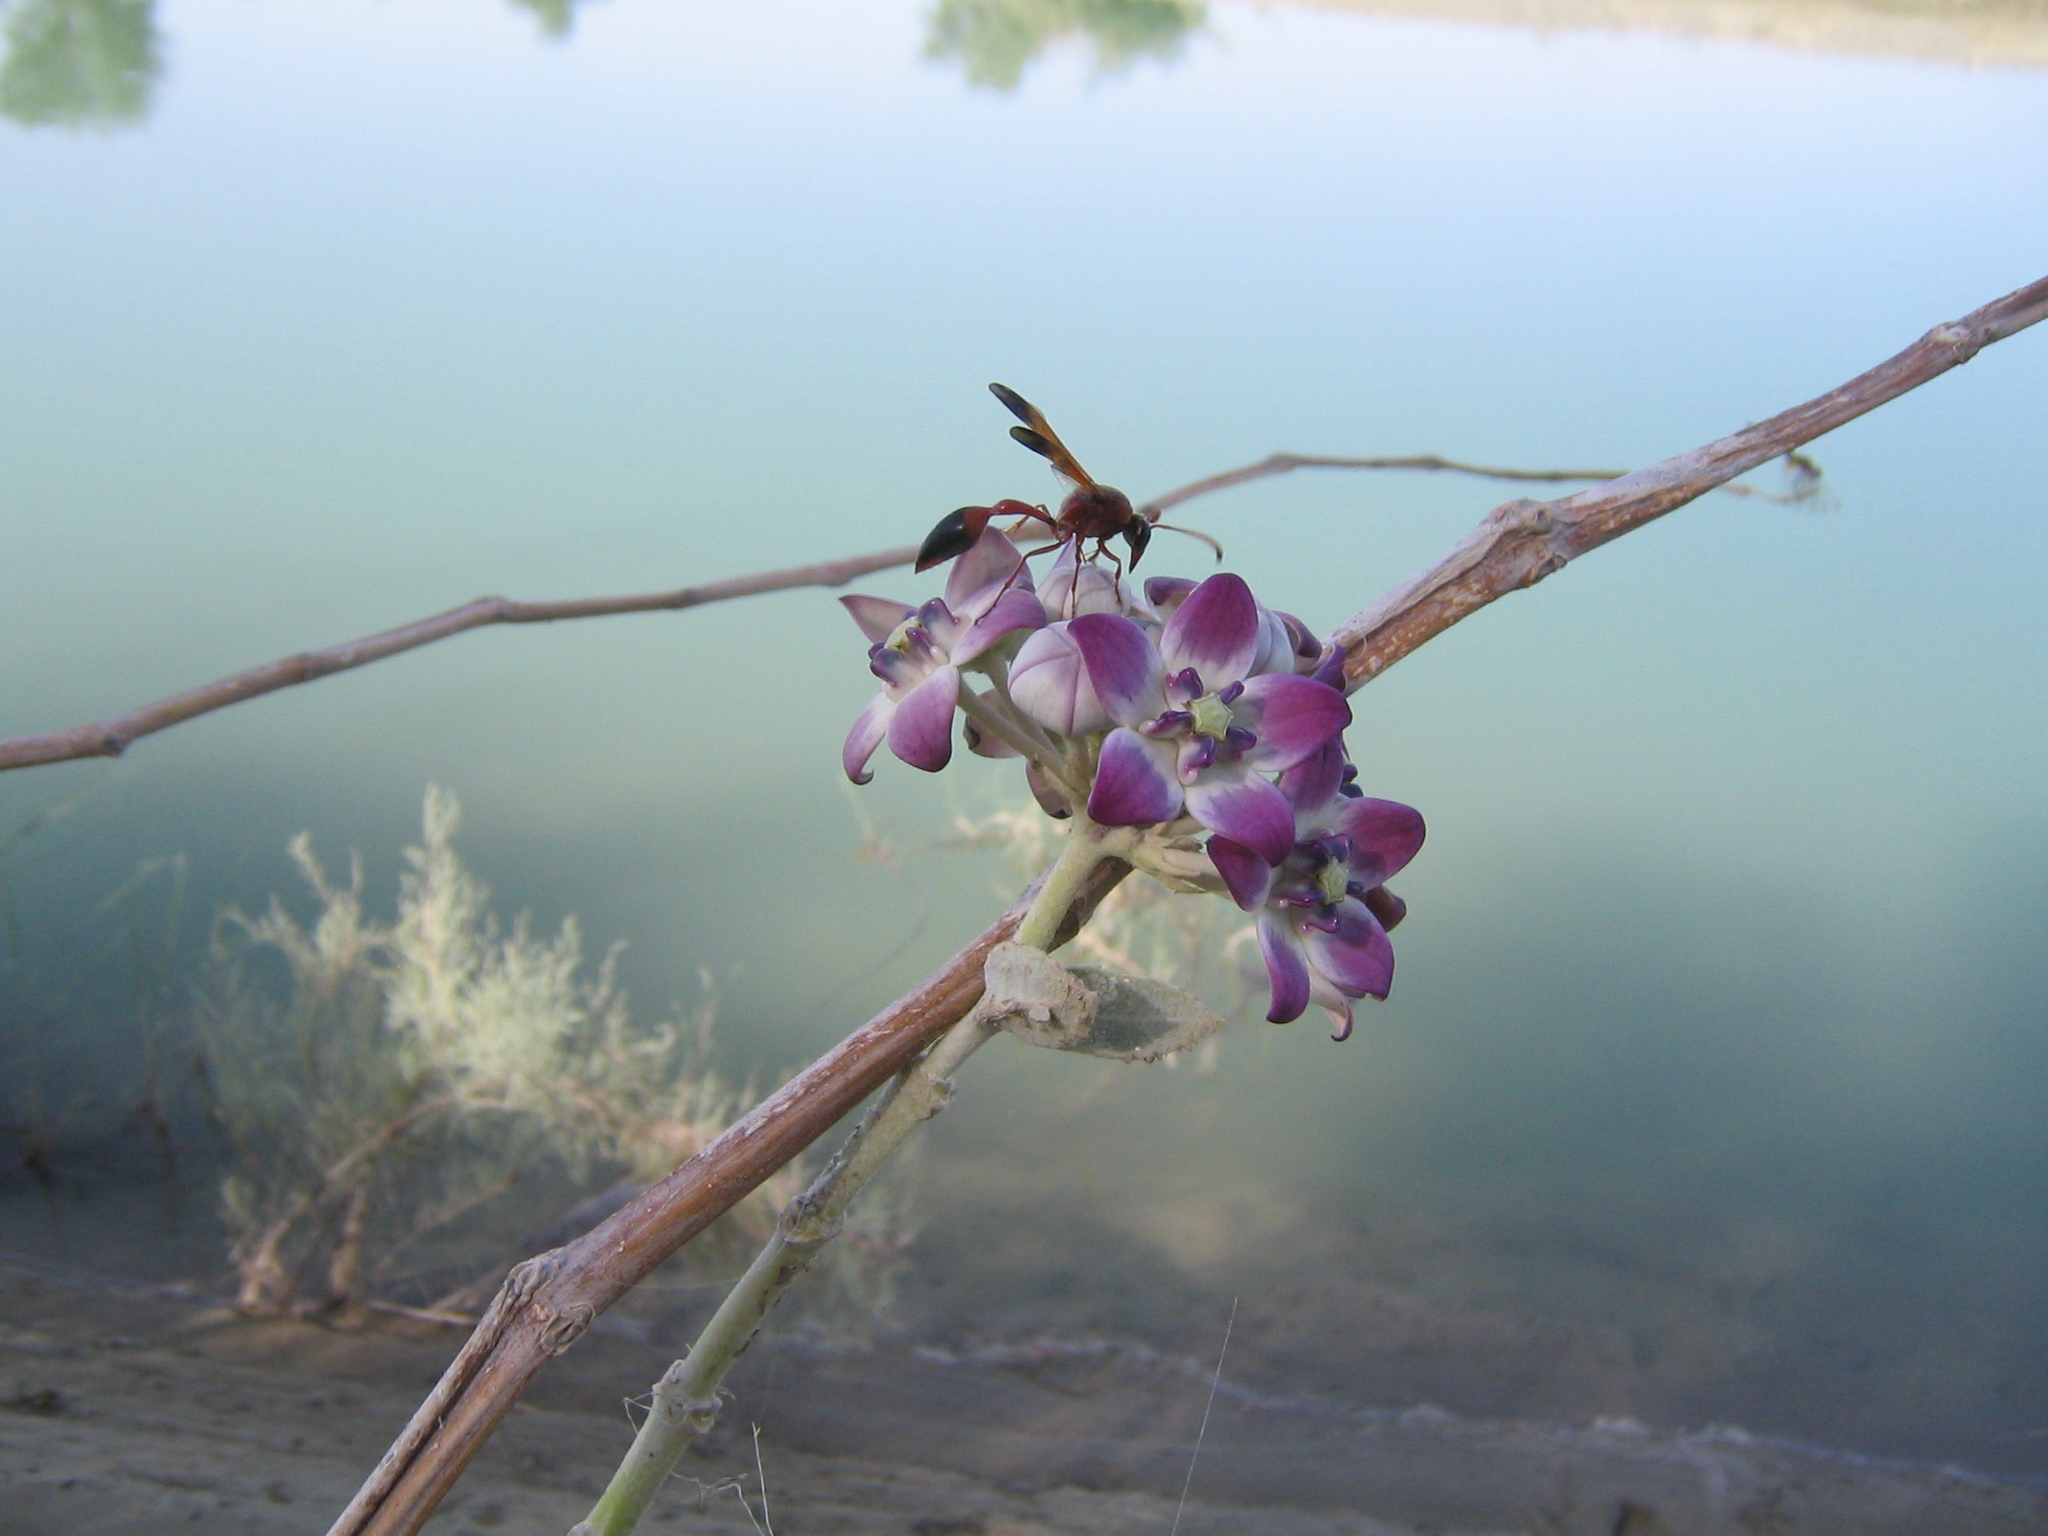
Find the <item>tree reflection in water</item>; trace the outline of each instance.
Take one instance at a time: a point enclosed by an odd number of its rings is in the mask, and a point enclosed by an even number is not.
[[[0,115],[29,126],[116,127],[143,121],[163,63],[151,0],[2,0],[6,52],[0,59]],[[1172,60],[1206,19],[1202,0],[940,0],[928,19],[926,53],[930,58],[958,61],[972,83],[1000,90],[1014,90],[1027,66],[1052,42],[1077,34],[1090,41],[1098,70],[1111,73],[1144,58]],[[567,38],[580,0],[510,0],[536,17],[544,36]]]
[[[28,125],[111,126],[140,121],[148,110],[161,63],[152,0],[23,0],[7,9],[5,25],[6,56],[0,63],[0,114]]]
[[[576,8],[587,0],[510,0],[515,7],[531,12],[538,20],[542,34],[551,39],[566,39],[572,32]]]
[[[148,113],[163,61],[151,0],[0,0],[0,16],[4,16],[5,53],[0,58],[0,115],[24,125],[110,128],[140,123]],[[535,15],[545,37],[567,38],[580,0],[511,0],[512,4]]]
[[[1053,41],[1078,33],[1091,42],[1099,71],[1112,72],[1145,58],[1167,61],[1179,57],[1189,36],[1202,25],[1205,15],[1202,0],[940,0],[928,20],[927,57],[959,61],[971,82],[1003,91],[1016,88],[1026,67]]]

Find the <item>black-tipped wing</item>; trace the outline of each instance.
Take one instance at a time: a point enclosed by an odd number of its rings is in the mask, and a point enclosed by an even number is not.
[[[1022,445],[1046,458],[1058,473],[1078,486],[1091,486],[1095,483],[1057,436],[1038,410],[1020,395],[1001,383],[990,383],[990,391],[1023,425],[1011,428],[1011,436]]]

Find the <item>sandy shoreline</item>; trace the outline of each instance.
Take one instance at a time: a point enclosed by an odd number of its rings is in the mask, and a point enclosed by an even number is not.
[[[386,1319],[357,1332],[233,1319],[202,1298],[0,1264],[0,1529],[23,1536],[120,1536],[175,1529],[267,1536],[322,1532],[458,1341],[452,1330]],[[758,1413],[776,1529],[869,1536],[1128,1536],[1169,1530],[1204,1394],[1177,1361],[1133,1347],[1016,1346],[972,1357],[895,1341],[863,1354],[784,1347],[749,1362],[732,1411],[647,1528],[733,1534],[753,1529],[725,1482],[753,1471],[747,1420]],[[1815,1452],[1736,1435],[1670,1436],[1622,1422],[1584,1428],[1266,1402],[1243,1390],[1220,1398],[1181,1531],[1196,1536],[1251,1530],[1282,1536],[1376,1536],[1523,1531],[1549,1536],[1820,1532],[2022,1536],[2048,1529],[2048,1490],[1949,1470]],[[584,1511],[627,1436],[618,1383],[644,1379],[670,1351],[620,1330],[598,1333],[557,1364],[485,1453],[431,1530],[506,1536],[564,1532]]]
[[[1718,41],[1756,43],[1805,51],[2020,69],[2048,69],[2048,9],[2035,0],[1960,0],[1904,0],[1896,5],[1855,0],[1293,0],[1308,7],[1392,17],[1515,28],[1541,32],[1651,32]]]

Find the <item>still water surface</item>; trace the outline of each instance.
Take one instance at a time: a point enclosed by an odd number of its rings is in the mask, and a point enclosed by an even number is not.
[[[873,0],[565,4],[11,0],[0,179],[0,734],[71,725],[274,656],[396,624],[487,591],[542,598],[652,588],[911,541],[952,505],[1052,492],[982,388],[1000,378],[1036,399],[1094,471],[1140,496],[1278,450],[1634,467],[1834,386],[1928,328],[2040,275],[2048,247],[2048,71],[1762,48],[1647,31],[1549,33],[1288,6],[1109,7],[1095,38],[1004,30],[1004,12]],[[999,1262],[961,1327],[1083,1333],[1115,1323],[1204,1349],[1240,1295],[1267,1380],[1482,1413],[1712,1423],[2012,1472],[2047,1472],[2048,930],[2048,338],[2028,333],[1821,445],[1831,509],[1714,497],[1475,619],[1365,691],[1351,740],[1370,790],[1422,808],[1431,844],[1407,876],[1397,992],[1340,1048],[1313,1027],[1234,1029],[1213,1075],[1104,1069],[992,1050],[926,1160],[924,1264],[937,1287]],[[179,727],[126,758],[0,777],[0,828],[67,808],[4,857],[20,938],[10,974],[9,1085],[85,1125],[137,1059],[122,882],[182,853],[188,949],[216,907],[291,887],[282,846],[301,827],[387,890],[429,782],[463,795],[466,852],[509,910],[578,914],[651,1010],[721,974],[727,1051],[772,1073],[808,1058],[981,927],[1000,899],[994,863],[927,853],[900,871],[856,856],[865,816],[908,845],[1014,786],[979,763],[932,782],[892,763],[850,803],[837,743],[871,686],[853,627],[816,591],[672,615],[479,634]],[[1297,474],[1185,508],[1261,592],[1325,630],[1441,552],[1501,496],[1474,482]],[[1360,1320],[1391,1295],[1468,1320],[1498,1370],[1372,1373]],[[155,1254],[44,1214],[10,1218],[9,1239],[146,1270]],[[1119,1310],[1141,1272],[1190,1299],[1170,1323]],[[44,12],[113,52],[37,64]],[[1147,564],[1200,574],[1200,549],[1161,535]],[[213,1229],[192,1216],[185,1270],[210,1262]],[[861,589],[920,597],[932,584],[896,574]]]

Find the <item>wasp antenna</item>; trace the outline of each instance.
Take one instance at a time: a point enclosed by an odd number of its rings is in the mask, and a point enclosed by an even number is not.
[[[1003,384],[992,382],[988,387],[993,395],[1014,415],[1027,425],[1035,425],[1040,418],[1035,408],[1019,394]]]
[[[1224,557],[1224,550],[1220,543],[1211,536],[1186,527],[1158,522],[1150,526],[1176,532],[1200,541],[1212,549],[1219,564]]]

